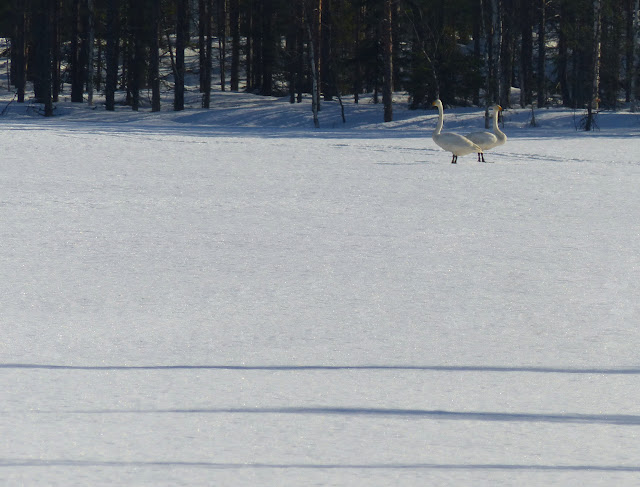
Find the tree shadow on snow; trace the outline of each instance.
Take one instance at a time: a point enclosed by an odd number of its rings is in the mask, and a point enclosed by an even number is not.
[[[71,365],[47,364],[10,363],[0,364],[0,369],[34,369],[57,370],[196,370],[230,370],[253,371],[290,371],[294,372],[313,371],[341,371],[345,370],[382,371],[386,370],[395,371],[473,372],[532,373],[606,375],[640,375],[640,367],[590,367],[584,368],[562,367],[527,366],[513,366],[447,365],[443,366],[433,365],[294,365],[202,365],[195,364],[161,365]]]

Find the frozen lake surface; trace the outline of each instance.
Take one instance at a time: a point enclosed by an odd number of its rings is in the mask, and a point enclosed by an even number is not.
[[[640,327],[640,123],[635,113],[602,113],[599,133],[575,132],[571,113],[555,109],[538,113],[539,127],[527,126],[528,111],[506,111],[507,144],[485,155],[490,164],[477,163],[473,154],[455,164],[430,140],[437,114],[398,110],[396,123],[379,124],[381,108],[366,105],[348,110],[345,128],[326,109],[320,131],[310,128],[308,106],[290,106],[281,100],[226,94],[211,111],[106,114],[61,104],[57,118],[48,121],[13,107],[0,121],[0,391],[0,482],[5,485],[173,486],[177,485],[284,486],[637,485],[640,480]],[[445,110],[445,130],[477,130],[481,109]]]

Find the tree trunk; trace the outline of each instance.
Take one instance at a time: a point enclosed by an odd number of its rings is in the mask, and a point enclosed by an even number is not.
[[[95,81],[95,90],[99,92],[102,88],[103,82],[103,54],[104,48],[103,43],[103,39],[99,38],[96,45],[97,53],[96,58]]]
[[[88,101],[89,106],[93,106],[94,84],[94,72],[93,68],[94,54],[94,23],[93,0],[86,0],[86,22],[87,32],[86,45],[87,59],[86,68],[87,70],[85,78],[86,78]]]
[[[213,0],[206,0],[205,7],[207,11],[205,27],[205,35],[206,41],[204,46],[205,50],[205,56],[204,63],[201,67],[205,74],[204,79],[203,108],[210,108],[212,83],[211,75],[212,65],[212,27],[211,14],[213,10]]]
[[[620,13],[612,14],[603,9],[601,24],[601,48],[600,87],[599,91],[601,102],[600,104],[612,109],[617,109],[618,105],[618,95],[621,88],[625,86],[625,78],[621,77],[623,70],[624,48],[624,18]]]
[[[288,19],[288,23],[285,40],[286,60],[286,69],[285,67],[289,96],[289,101],[292,105],[296,100],[297,78],[297,68],[298,66],[297,59],[299,55],[298,50],[298,40],[297,38],[299,21],[301,21],[299,9],[292,9],[294,10]]]
[[[483,0],[478,0],[473,2],[473,22],[472,27],[474,46],[474,70],[477,74],[476,79],[480,80],[480,68],[482,64],[481,44],[483,7]],[[473,93],[473,104],[477,106],[480,105],[480,94],[481,84],[474,80]]]
[[[322,20],[323,0],[313,0],[315,7],[313,18],[314,34],[310,41],[314,44],[312,50],[315,67],[315,71],[313,75],[316,85],[313,91],[312,95],[316,97],[315,106],[317,111],[321,111],[321,100],[320,100],[322,85],[322,79],[324,74],[322,71],[322,64],[320,58],[321,54],[320,45],[321,47],[322,29]]]
[[[239,4],[239,0],[230,0],[229,7],[230,26],[231,46],[230,86],[231,91],[237,92],[239,89],[239,77],[240,55],[240,25]]]
[[[501,75],[500,80],[500,103],[504,108],[511,107],[511,102],[510,97],[512,84],[513,70],[514,24],[513,20],[514,12],[514,0],[502,0],[501,16],[502,14],[501,66],[500,71]]]
[[[159,71],[160,65],[160,22],[161,16],[160,1],[151,0],[151,14],[150,51],[150,59],[149,74],[152,93],[152,112],[159,112],[161,109],[160,82],[160,75]]]
[[[51,24],[52,28],[51,37],[51,73],[52,99],[54,103],[59,101],[60,83],[60,54],[61,50],[60,41],[60,11],[61,9],[60,0],[54,0],[52,6],[52,15]]]
[[[309,61],[311,70],[312,82],[312,91],[311,95],[312,101],[312,108],[313,120],[315,128],[319,128],[320,125],[318,117],[320,96],[319,91],[319,81],[317,67],[317,62],[315,50],[316,40],[310,24],[315,19],[309,15],[305,8],[305,18],[308,37],[308,43],[310,52]]]
[[[32,31],[34,44],[35,58],[34,89],[36,97],[36,102],[44,104],[44,115],[47,117],[53,116],[52,92],[51,87],[51,45],[52,3],[48,0],[35,0],[33,4],[32,19]]]
[[[361,94],[363,82],[362,81],[361,50],[361,44],[362,18],[363,17],[362,6],[356,5],[356,13],[355,11],[356,18],[354,36],[354,44],[355,48],[354,63],[353,85],[354,95],[354,103],[359,104],[359,95]]]
[[[260,93],[270,97],[273,93],[273,76],[276,59],[276,36],[274,30],[274,8],[272,0],[263,0],[262,5],[262,39],[261,43],[262,47],[262,58],[261,69],[262,79],[260,83]]]
[[[12,41],[12,60],[11,64],[13,73],[13,82],[17,91],[17,99],[18,103],[24,103],[25,97],[26,73],[26,63],[25,48],[26,44],[25,35],[25,17],[24,2],[21,0],[14,0],[14,37]]]
[[[520,105],[524,108],[532,103],[533,95],[533,80],[532,76],[533,68],[533,28],[531,3],[527,0],[520,1],[520,13],[519,17],[521,36],[520,77]]]
[[[563,105],[569,107],[574,105],[569,87],[568,70],[568,48],[567,29],[571,22],[566,4],[563,2],[560,6],[559,24],[558,31],[558,48],[557,71],[558,81],[560,85],[560,89],[563,102]]]
[[[392,0],[385,0],[384,9],[384,14],[382,22],[384,71],[383,98],[384,114],[384,122],[391,122],[393,119],[392,96],[393,86],[393,51],[392,28]]]
[[[250,91],[253,87],[252,80],[253,82],[253,53],[254,49],[253,36],[253,10],[254,8],[251,2],[247,10],[247,29],[248,33],[246,37],[245,58],[246,83],[245,87],[246,91]]]
[[[82,103],[83,101],[84,77],[85,71],[83,59],[84,59],[81,38],[84,35],[81,29],[81,4],[80,0],[73,0],[72,20],[71,57],[70,63],[71,65],[71,102]]]
[[[595,126],[594,121],[595,113],[598,109],[599,103],[600,71],[601,51],[601,24],[602,0],[593,0],[593,14],[594,18],[593,29],[592,64],[591,94],[588,106],[588,111],[587,120],[585,126],[586,131],[594,130]]]
[[[491,105],[499,101],[500,87],[501,74],[500,70],[501,64],[500,58],[502,47],[502,22],[500,8],[500,0],[491,0],[491,27],[488,33],[488,66],[487,95],[486,106]]]
[[[138,111],[140,107],[140,90],[142,86],[145,65],[144,54],[144,18],[143,5],[140,0],[130,0],[129,15],[130,37],[130,43],[133,47],[133,55],[130,67],[130,81],[129,88],[131,95],[131,106],[133,111]]]
[[[545,67],[546,61],[546,0],[539,0],[538,11],[538,46],[537,69],[537,105],[539,108],[546,105],[546,71]]]
[[[325,101],[329,101],[333,100],[333,91],[332,55],[332,0],[323,0],[320,20],[321,31],[320,32],[320,71],[323,75],[321,89]]]
[[[185,51],[189,36],[189,18],[188,14],[189,0],[176,0],[176,31],[175,64],[176,62],[175,77],[174,110],[179,111],[184,110],[185,102]]]
[[[118,11],[119,7],[119,0],[108,0],[107,7],[107,36],[106,59],[105,101],[106,110],[111,111],[115,111],[115,92],[117,87],[118,67],[118,51],[119,35],[118,31],[119,17]]]
[[[630,98],[632,111],[636,111],[638,103],[637,82],[638,73],[640,69],[640,50],[638,45],[640,40],[640,0],[635,0],[633,14],[633,30],[632,41],[634,48],[632,55],[630,82]]]
[[[218,19],[217,23],[218,39],[219,64],[220,70],[220,86],[223,93],[226,89],[226,55],[227,33],[227,5],[226,0],[219,0],[218,9]],[[213,13],[213,5],[211,5],[211,10]],[[210,68],[211,70],[211,63]]]
[[[265,6],[262,1],[253,1],[250,10],[250,30],[249,34],[250,44],[250,52],[247,61],[251,63],[248,68],[251,75],[248,85],[251,90],[261,90],[263,82],[263,71],[264,65],[263,61],[264,21],[264,10]]]
[[[198,41],[199,63],[199,68],[200,92],[204,94],[205,88],[205,76],[206,54],[206,42],[207,20],[208,16],[210,21],[210,16],[207,4],[207,0],[198,0]]]

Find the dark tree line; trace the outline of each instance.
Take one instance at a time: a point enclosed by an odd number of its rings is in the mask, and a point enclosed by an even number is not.
[[[210,107],[214,66],[220,90],[244,90],[265,95],[288,95],[292,103],[301,101],[304,94],[310,94],[315,114],[323,102],[351,94],[357,103],[362,93],[372,93],[375,102],[382,98],[385,120],[393,119],[391,96],[394,91],[407,91],[412,109],[427,106],[437,97],[450,104],[545,106],[551,102],[581,108],[615,107],[623,100],[635,106],[639,95],[638,84],[640,57],[639,0],[47,0],[0,0],[0,36],[11,38],[11,82],[21,103],[30,81],[35,101],[44,104],[45,114],[50,115],[62,90],[69,90],[72,102],[93,103],[94,92],[104,93],[106,110],[113,110],[119,102],[137,110],[146,102],[141,93],[149,93],[151,110],[160,110],[161,90],[172,91],[175,111],[185,107],[186,76],[197,76],[203,107]],[[186,49],[197,52],[197,63],[187,65]],[[513,88],[519,88],[519,97],[514,97]]]

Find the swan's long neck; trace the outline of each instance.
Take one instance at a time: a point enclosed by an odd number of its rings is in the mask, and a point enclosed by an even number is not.
[[[499,140],[503,140],[506,138],[504,133],[500,130],[498,123],[499,114],[499,110],[495,110],[494,112],[493,119],[493,131],[496,136]]]
[[[438,108],[439,116],[438,123],[436,128],[433,133],[434,136],[439,135],[442,129],[443,125],[443,110],[442,106],[438,105],[437,108]]]

